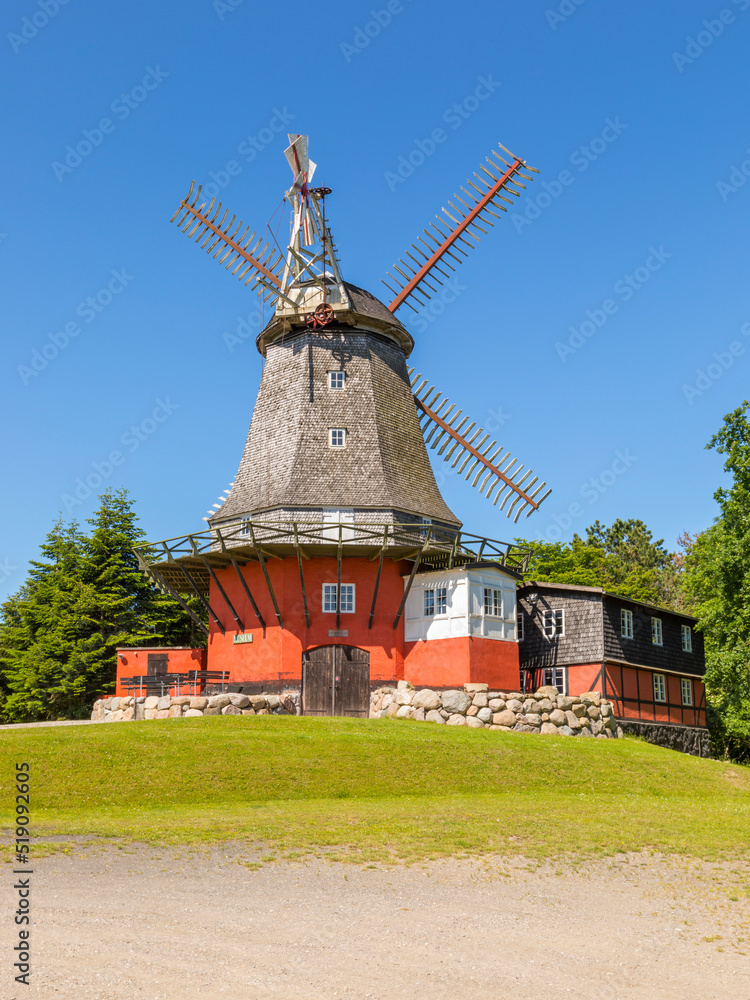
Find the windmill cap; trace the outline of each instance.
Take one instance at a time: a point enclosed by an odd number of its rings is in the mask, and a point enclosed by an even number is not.
[[[347,282],[343,284],[349,299],[349,307],[335,306],[335,323],[381,334],[396,342],[408,357],[413,349],[414,341],[411,335],[385,304],[368,291]],[[257,350],[265,357],[267,347],[293,330],[306,329],[306,315],[301,312],[293,316],[279,316],[275,313],[256,339]]]

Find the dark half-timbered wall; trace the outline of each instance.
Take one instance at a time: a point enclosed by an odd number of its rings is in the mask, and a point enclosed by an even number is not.
[[[703,676],[705,669],[703,635],[692,631],[692,652],[683,652],[682,646],[681,624],[694,625],[694,620],[684,616],[679,616],[662,609],[652,609],[626,599],[605,594],[603,604],[604,646],[605,658],[649,667],[657,671],[664,670],[691,676]],[[633,639],[624,638],[621,634],[621,608],[633,611]],[[652,642],[652,617],[662,619],[663,645],[659,646]]]

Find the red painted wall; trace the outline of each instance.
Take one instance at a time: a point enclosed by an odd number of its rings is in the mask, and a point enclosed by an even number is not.
[[[335,558],[316,558],[302,561],[310,618],[309,629],[305,621],[301,582],[296,557],[282,560],[268,559],[266,565],[285,628],[280,628],[260,563],[248,563],[240,569],[267,625],[264,634],[233,568],[217,571],[217,575],[246,631],[253,634],[253,643],[233,644],[233,636],[240,631],[217,587],[212,582],[210,604],[226,630],[225,636],[211,620],[208,654],[208,670],[230,670],[230,683],[272,683],[281,687],[301,681],[302,652],[318,646],[339,644],[356,646],[369,651],[371,684],[403,679],[403,617],[394,631],[393,624],[404,591],[403,574],[409,565],[386,560],[383,564],[372,630],[368,626],[378,564],[362,558],[347,558],[342,565],[342,584],[355,583],[355,612],[341,614],[340,629],[349,631],[347,637],[330,637],[328,632],[336,629],[336,615],[322,612],[322,583],[337,583],[337,562]]]
[[[206,650],[202,649],[159,647],[139,647],[117,649],[117,673],[116,696],[120,697],[126,694],[121,684],[121,678],[126,677],[144,675],[148,674],[148,653],[166,654],[168,658],[167,670],[171,673],[186,673],[190,671],[206,669]]]
[[[705,707],[705,688],[703,682],[696,678],[691,678],[693,690],[693,707],[682,706],[680,677],[666,674],[667,704],[654,701],[653,673],[659,672],[607,663],[606,670],[606,695],[614,704],[617,718],[659,722],[702,727],[706,726]]]
[[[602,680],[601,676],[602,664],[598,663],[571,665],[568,669],[568,695],[577,695],[592,691],[602,691]]]
[[[404,678],[415,687],[458,688],[469,682],[487,683],[490,687],[508,691],[519,690],[520,676],[518,647],[515,642],[495,640],[479,637],[457,637],[405,643],[405,669]]]

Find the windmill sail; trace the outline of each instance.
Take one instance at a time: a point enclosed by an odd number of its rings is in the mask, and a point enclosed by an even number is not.
[[[266,301],[281,296],[281,279],[278,272],[285,259],[280,251],[261,237],[256,240],[256,234],[233,214],[227,223],[229,210],[225,209],[222,216],[222,203],[212,198],[210,204],[200,203],[201,185],[192,196],[196,182],[192,182],[188,194],[172,218],[187,236],[191,238],[210,254],[247,285],[251,284]]]
[[[517,523],[522,513],[529,517],[552,492],[530,470],[526,470],[486,433],[459,410],[441,393],[419,374],[409,369],[415,403],[419,412],[419,422],[428,447],[438,450],[438,454],[488,499],[503,510],[510,501],[507,513]]]
[[[498,210],[506,213],[507,209],[503,203],[513,204],[512,197],[521,197],[518,188],[525,189],[519,178],[529,181],[534,180],[526,171],[539,172],[500,145],[499,147],[510,159],[493,151],[486,161],[466,184],[470,190],[463,186],[448,204],[451,210],[441,209],[445,218],[438,215],[436,219],[418,240],[419,246],[412,242],[411,247],[393,267],[394,274],[387,272],[388,281],[382,281],[394,296],[388,307],[393,313],[405,303],[416,312],[412,300],[423,306],[442,283],[468,255],[467,251],[480,241],[479,233],[486,234],[485,225],[494,226],[489,216],[499,220]]]

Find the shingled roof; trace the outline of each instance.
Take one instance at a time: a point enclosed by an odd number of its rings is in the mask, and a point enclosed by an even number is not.
[[[300,326],[265,344],[266,362],[245,448],[231,493],[210,523],[279,510],[350,508],[372,512],[371,521],[390,520],[377,512],[399,512],[457,526],[461,524],[442,498],[428,458],[407,373],[405,349],[382,328],[397,325],[410,337],[384,305],[368,293],[349,285],[352,307],[357,309],[355,327],[338,321],[317,332]],[[334,427],[346,430],[346,448],[330,448],[328,432]],[[346,371],[345,389],[328,388],[328,371]]]

